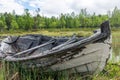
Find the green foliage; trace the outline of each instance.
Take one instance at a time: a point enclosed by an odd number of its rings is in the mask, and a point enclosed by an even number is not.
[[[29,11],[29,9],[25,9],[23,15],[19,15],[15,14],[15,11],[12,12],[14,13],[0,13],[0,27],[1,31],[8,30],[8,31],[11,30],[17,29],[24,30],[41,29],[48,29],[53,28],[51,29],[55,28],[54,29],[58,28],[62,29],[69,28],[95,28],[99,26],[102,22],[106,20],[110,20],[111,26],[114,27],[118,27],[116,28],[120,27],[120,8],[119,10],[116,6],[112,12],[108,11],[108,14],[104,15],[97,15],[94,13],[95,14],[90,14],[88,13],[86,8],[84,9],[80,9],[82,10],[78,13],[80,14],[75,14],[74,12],[65,14],[61,14],[59,17],[55,17],[53,16],[49,18],[44,16],[42,16],[38,13],[40,13],[40,9],[35,10],[35,16],[32,16]]]
[[[16,19],[16,21],[19,27],[19,29],[24,29],[25,25],[25,18],[24,20],[23,16],[17,16]]]
[[[16,21],[14,20],[12,20],[11,25],[11,29],[14,30],[19,29],[19,27]]]
[[[115,27],[120,27],[120,9],[119,9],[116,7],[115,7],[111,15],[112,15],[111,20],[110,18],[111,22],[111,25]]]
[[[0,22],[0,31],[3,31],[5,27],[5,25],[3,21],[1,19]]]

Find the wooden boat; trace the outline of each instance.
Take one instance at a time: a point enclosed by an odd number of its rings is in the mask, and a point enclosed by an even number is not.
[[[5,38],[1,43],[0,52],[0,56],[2,60],[9,62],[18,63],[22,66],[21,67],[25,66],[28,68],[46,68],[43,70],[47,71],[49,69],[56,71],[69,70],[73,73],[82,73],[86,72],[95,73],[102,71],[104,68],[108,59],[109,59],[111,48],[111,33],[110,28],[109,21],[105,21],[100,25],[100,29],[93,32],[95,33],[89,37],[76,37],[75,35],[71,37],[51,37],[40,35],[33,35],[17,36],[13,36]]]

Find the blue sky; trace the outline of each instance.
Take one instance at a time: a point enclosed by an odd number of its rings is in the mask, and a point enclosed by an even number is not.
[[[119,6],[120,0],[0,0],[0,13],[8,12],[12,12],[14,9],[17,15],[18,13],[19,15],[24,13],[24,9],[27,9],[25,8],[29,9],[29,12],[33,15],[35,15],[35,9],[40,8],[40,14],[46,16],[50,17],[51,16],[57,16],[61,14],[62,13],[68,13],[75,12],[76,14],[80,12],[80,8],[81,9],[87,8],[87,11],[92,14],[95,12],[97,14],[106,14],[108,10],[112,11],[116,5],[119,9],[120,8],[120,4]]]
[[[33,10],[37,8],[32,6],[31,6],[29,2],[30,1],[24,0],[15,0],[15,2],[21,5],[25,8],[31,10]]]

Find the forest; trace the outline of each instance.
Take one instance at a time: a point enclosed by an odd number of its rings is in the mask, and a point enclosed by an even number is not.
[[[32,16],[29,11],[29,9],[25,9],[24,12],[25,13],[21,15],[17,15],[13,9],[13,12],[11,13],[0,13],[0,30],[1,32],[5,31],[14,30],[23,30],[27,31],[28,30],[45,29],[54,28],[52,29],[56,28],[58,29],[67,28],[94,28],[98,27],[101,23],[102,22],[106,20],[109,20],[110,22],[111,27],[120,28],[120,8],[119,10],[116,6],[113,10],[114,11],[108,11],[107,14],[97,15],[95,14],[97,13],[91,14],[88,13],[86,8],[84,9],[80,9],[82,10],[78,13],[80,14],[75,14],[74,12],[65,14],[60,13],[59,17],[53,17],[55,16],[49,17],[45,17],[47,16],[40,15],[40,10],[39,8],[35,10],[35,16]]]

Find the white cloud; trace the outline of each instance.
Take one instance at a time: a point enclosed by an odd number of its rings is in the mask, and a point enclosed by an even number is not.
[[[87,8],[87,11],[92,14],[93,13],[95,12],[97,14],[106,14],[108,10],[114,10],[112,9],[116,6],[118,6],[118,8],[120,8],[120,4],[119,6],[120,1],[118,0],[111,1],[109,0],[35,0],[37,1],[33,0],[35,1],[30,1],[30,5],[34,6],[35,7],[39,7],[41,9],[41,13],[48,16],[53,16],[51,15],[55,16],[59,15],[61,13],[70,13],[74,11],[75,13],[79,13],[81,9]]]
[[[120,9],[119,3],[120,1],[118,0],[111,1],[109,0],[74,0],[72,4],[71,3],[71,8],[76,12],[80,10],[81,9],[87,8],[87,11],[90,13],[94,13],[94,12],[98,14],[106,14],[108,10],[112,10],[115,6],[118,6]]]
[[[69,13],[73,11],[74,10],[70,9],[68,4],[70,3],[68,2],[69,3],[65,2],[68,0],[62,1],[64,0],[55,0],[57,1],[53,0],[47,0],[41,1],[43,0],[39,1],[41,0],[37,0],[35,1],[30,1],[30,5],[36,7],[36,8],[40,8],[41,9],[41,13],[42,15],[51,16],[56,16],[60,14],[61,13]]]
[[[0,12],[12,12],[12,10],[14,10],[17,12],[15,13],[22,14],[24,10],[24,8],[32,7],[32,9],[35,9],[40,8],[41,12],[40,10],[40,14],[47,16],[57,16],[61,14],[62,13],[70,13],[74,11],[75,13],[79,13],[81,9],[87,8],[87,10],[89,13],[93,13],[95,12],[97,14],[106,14],[108,10],[113,10],[113,9],[116,5],[119,9],[120,8],[120,4],[119,6],[120,1],[118,0],[113,0],[115,1],[111,0],[15,0],[17,1],[13,0],[0,0]],[[35,13],[32,13],[36,10],[31,10],[30,8],[30,12],[33,14]],[[29,3],[24,5],[22,3]]]
[[[17,14],[22,14],[24,10],[24,7],[16,2],[14,1],[16,0],[0,0],[0,11],[1,13],[8,12],[12,12],[14,9]]]

